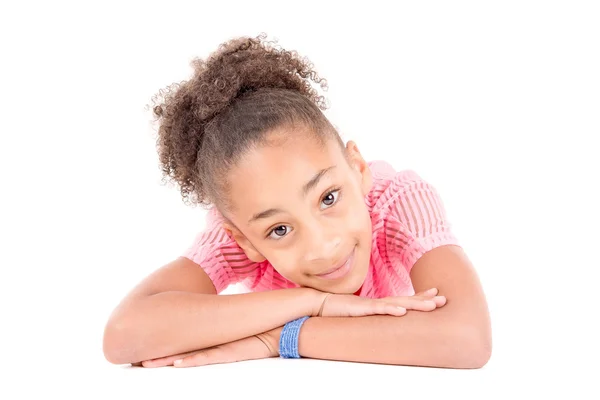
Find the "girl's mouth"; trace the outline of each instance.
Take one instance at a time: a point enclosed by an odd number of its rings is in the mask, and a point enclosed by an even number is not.
[[[315,275],[323,279],[332,280],[339,279],[345,276],[351,269],[353,262],[356,247],[354,247],[352,251],[344,263],[340,266],[330,270],[324,273]]]

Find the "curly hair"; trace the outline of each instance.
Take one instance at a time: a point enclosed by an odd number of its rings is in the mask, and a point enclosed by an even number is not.
[[[173,181],[179,186],[183,202],[188,205],[214,205],[228,207],[226,174],[246,152],[258,145],[264,144],[269,131],[283,127],[290,128],[289,135],[295,134],[297,126],[308,127],[309,132],[321,141],[331,137],[343,146],[340,136],[321,110],[327,110],[326,100],[311,86],[311,81],[327,91],[327,81],[319,77],[313,69],[313,64],[306,58],[301,58],[296,51],[287,51],[267,41],[264,33],[255,38],[239,37],[221,44],[206,60],[195,58],[191,63],[195,73],[190,80],[170,85],[152,97],[152,110],[159,124],[157,146],[163,180]]]

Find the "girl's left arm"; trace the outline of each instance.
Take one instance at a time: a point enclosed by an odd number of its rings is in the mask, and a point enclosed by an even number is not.
[[[408,311],[403,317],[386,316],[310,318],[302,325],[299,335],[299,354],[303,357],[330,360],[453,368],[479,368],[486,364],[491,354],[491,328],[486,301],[477,276],[469,260],[460,247],[452,245],[445,245],[426,252],[415,264],[411,270],[414,289],[418,293],[435,286],[447,299],[446,305],[431,312]],[[145,361],[142,365],[146,367],[157,367],[171,365],[187,367],[273,357],[279,356],[281,327],[264,333],[212,348]]]
[[[304,357],[330,360],[454,368],[482,368],[490,358],[492,345],[491,326],[487,303],[478,277],[470,261],[460,246],[447,245],[438,247],[425,253],[412,268],[410,274],[415,292],[434,287],[448,299],[446,305],[432,312],[410,311],[402,317],[386,316],[376,316],[345,318],[309,318],[302,327],[299,336],[299,354]]]

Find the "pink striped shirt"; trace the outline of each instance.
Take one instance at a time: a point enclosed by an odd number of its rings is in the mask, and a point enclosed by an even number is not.
[[[364,199],[371,216],[372,226],[372,246],[369,270],[366,279],[358,294],[365,297],[378,298],[389,296],[407,296],[415,294],[409,274],[416,261],[426,252],[438,246],[450,244],[460,245],[451,230],[441,198],[433,186],[422,179],[414,171],[408,170],[396,172],[391,165],[384,161],[374,161],[369,164],[373,178],[372,188]],[[240,283],[249,291],[253,292],[299,287],[294,283],[289,281],[279,274],[267,260],[257,263],[248,259],[243,251],[221,226],[222,217],[214,207],[208,212],[206,229],[199,233],[190,247],[182,255],[200,265],[211,279],[218,293],[223,292],[230,284]]]

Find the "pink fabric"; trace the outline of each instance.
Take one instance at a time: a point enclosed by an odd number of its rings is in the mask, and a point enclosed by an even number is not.
[[[408,170],[397,172],[386,161],[374,161],[369,164],[373,177],[373,185],[365,200],[371,216],[372,224],[372,246],[369,272],[359,294],[364,297],[377,298],[389,296],[406,296],[414,294],[410,273],[411,268],[424,253],[439,246],[451,244],[459,245],[457,238],[453,234],[441,198],[433,186],[422,179],[414,171]],[[206,223],[206,229],[199,233],[191,246],[182,255],[201,266],[212,280],[219,294],[231,284],[240,283],[250,291],[254,292],[295,287],[299,286],[281,276],[267,261],[256,263],[249,260],[243,251],[221,226],[222,217],[214,207],[209,211]]]

